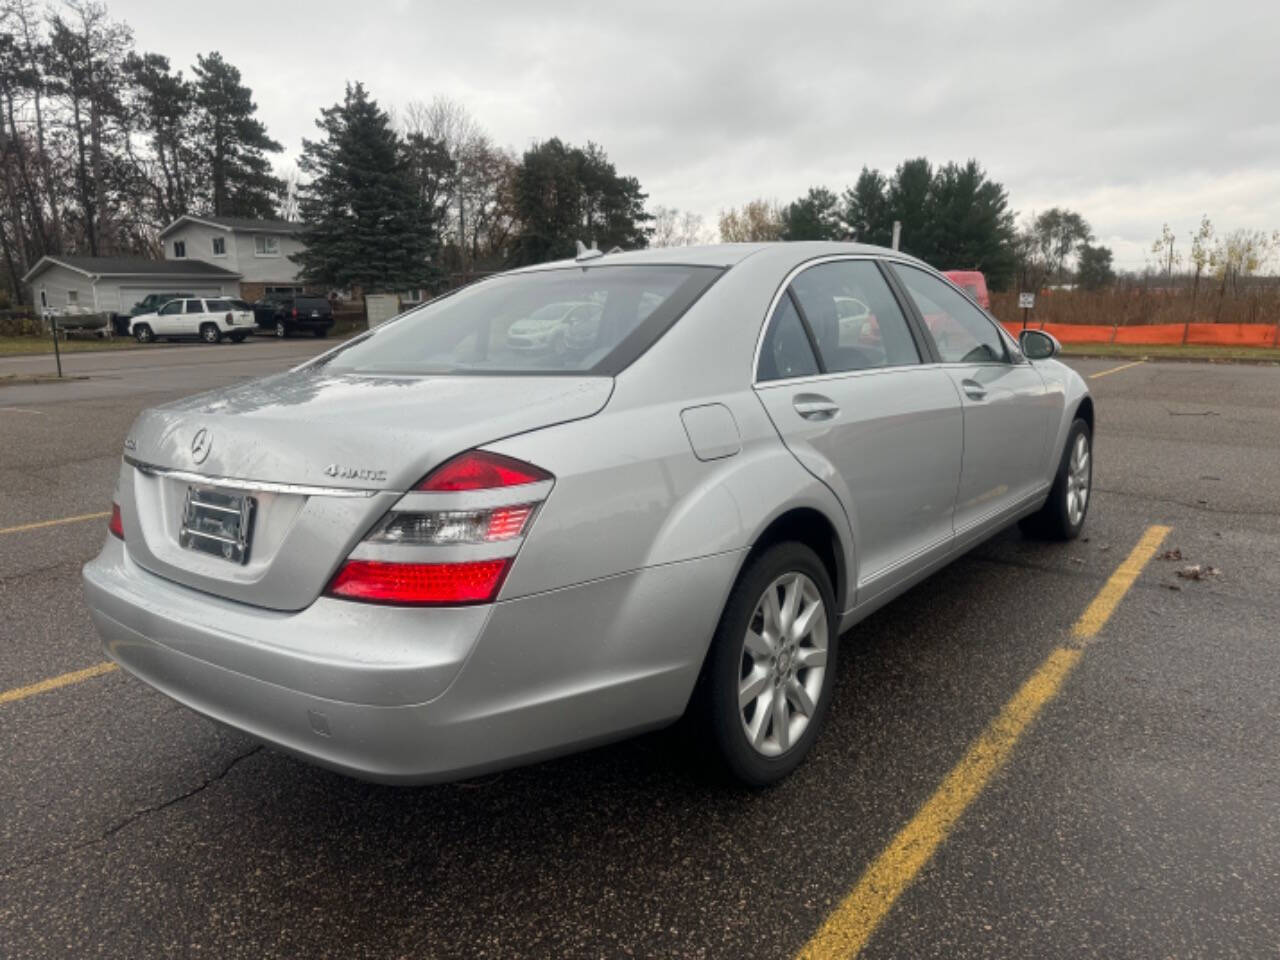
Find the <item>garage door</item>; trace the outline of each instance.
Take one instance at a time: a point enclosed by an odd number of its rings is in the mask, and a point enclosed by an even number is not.
[[[183,283],[179,281],[142,286],[133,285],[120,287],[120,313],[129,313],[137,303],[151,293],[178,293],[193,297],[220,297],[228,295],[219,284],[207,285]]]

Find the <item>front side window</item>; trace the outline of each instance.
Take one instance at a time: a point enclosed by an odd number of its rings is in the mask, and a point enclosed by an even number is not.
[[[820,370],[806,331],[795,307],[792,295],[788,292],[781,297],[773,313],[761,347],[757,373],[757,379],[762,382],[817,375]]]
[[[199,300],[186,300],[185,313],[190,314],[198,314],[204,312],[202,302]]]
[[[162,315],[175,315],[181,313],[183,308],[183,301],[179,300],[169,302],[162,307],[159,312]]]
[[[221,237],[216,237],[212,239],[212,251],[214,256],[225,256],[226,252],[225,242],[225,238]]]
[[[827,372],[846,372],[874,368],[919,364],[920,357],[907,321],[877,265],[869,260],[843,260],[819,264],[800,273],[791,284],[800,308],[812,332]]]
[[[186,257],[185,241],[176,241],[173,243],[174,259],[182,259]]]
[[[479,373],[509,374],[618,373],[648,349],[723,272],[718,268],[685,266],[601,266],[536,271],[491,278],[405,313],[329,356],[323,363],[328,370],[358,373],[460,374]]]
[[[938,278],[921,269],[901,264],[894,264],[893,269],[902,281],[920,313],[937,347],[941,361],[959,363],[1009,362],[1009,358],[1005,343],[991,320],[960,293]]]
[[[255,235],[254,239],[255,247],[255,254],[258,256],[278,256],[280,252],[279,243],[279,238],[275,236],[263,235]]]

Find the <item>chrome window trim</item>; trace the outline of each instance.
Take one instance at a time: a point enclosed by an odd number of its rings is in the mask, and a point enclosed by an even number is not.
[[[123,461],[145,475],[177,480],[209,487],[305,496],[318,496],[352,498],[369,498],[386,491],[370,489],[360,489],[329,487],[313,485],[270,482],[203,474],[150,464],[126,455]]]
[[[791,269],[783,279],[768,306],[757,336],[757,341],[753,355],[751,374],[751,386],[756,389],[781,383],[806,382],[815,379],[828,379],[872,372],[913,369],[932,365],[923,356],[919,363],[870,368],[862,370],[833,372],[800,378],[790,378],[783,380],[760,380],[758,374],[760,357],[770,321],[779,302],[789,289],[794,278],[807,269],[829,262],[864,261],[893,263],[897,262],[912,266],[921,265],[904,257],[875,254],[828,254],[805,261]]]

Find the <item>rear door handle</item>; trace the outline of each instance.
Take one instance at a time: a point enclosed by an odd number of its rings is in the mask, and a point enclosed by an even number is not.
[[[985,399],[987,395],[987,391],[981,384],[974,380],[970,379],[964,379],[961,383],[963,389],[966,395],[971,399],[976,401],[980,401]]]
[[[829,398],[821,395],[811,394],[799,394],[793,400],[793,407],[801,417],[810,420],[826,420],[834,418],[840,411],[839,406]]]

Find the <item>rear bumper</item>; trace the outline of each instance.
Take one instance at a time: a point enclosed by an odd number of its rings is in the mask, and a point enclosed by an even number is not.
[[[387,782],[419,783],[455,779],[576,749],[670,722],[683,712],[741,556],[736,552],[644,570],[488,606],[425,610],[385,608],[322,598],[298,613],[267,611],[216,598],[159,578],[135,565],[120,542],[111,537],[100,555],[83,569],[86,600],[108,656],[134,675],[186,706],[316,763],[359,777]]]

